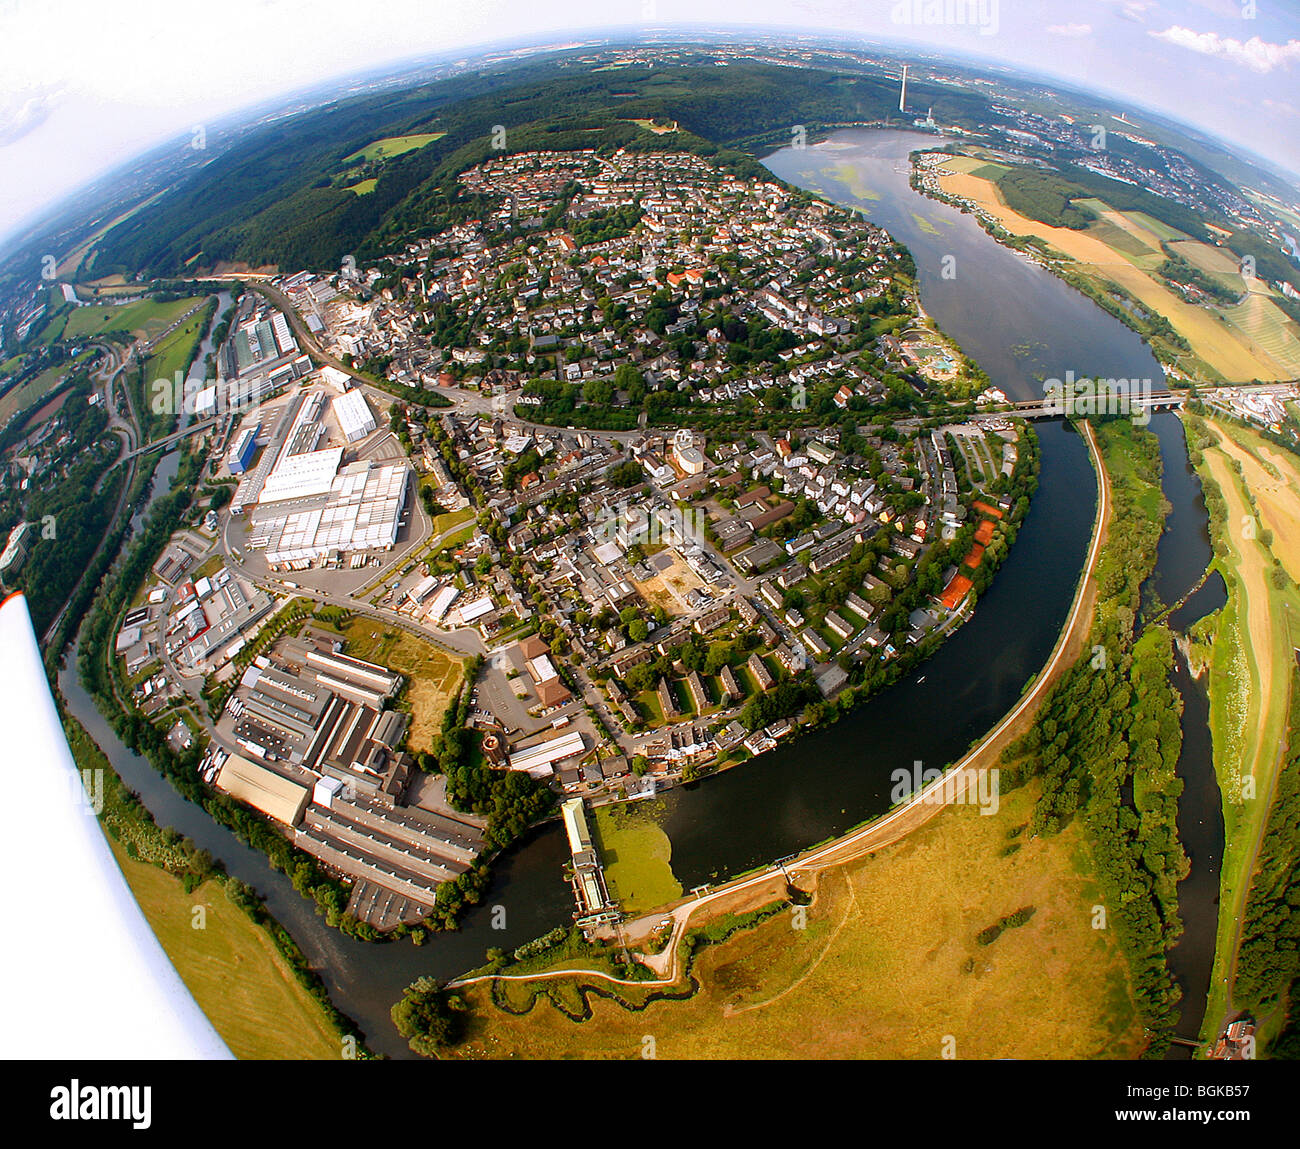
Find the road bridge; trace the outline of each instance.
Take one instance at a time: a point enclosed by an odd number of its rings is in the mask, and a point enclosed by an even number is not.
[[[163,438],[149,442],[129,452],[118,459],[118,464],[154,450],[166,450],[188,436],[209,430],[218,424],[219,418],[213,417],[190,425]]]

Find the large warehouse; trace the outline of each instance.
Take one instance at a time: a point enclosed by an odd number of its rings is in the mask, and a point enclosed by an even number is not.
[[[300,822],[310,795],[309,789],[290,780],[237,754],[233,754],[225,762],[215,780],[216,787],[290,827]]]
[[[333,399],[332,404],[334,414],[346,439],[350,443],[364,438],[376,430],[377,424],[374,416],[362,392],[358,390],[351,390]]]
[[[405,464],[379,464],[364,459],[335,471],[342,448],[291,457],[292,470],[281,479],[276,471],[268,479],[259,505],[253,515],[249,546],[265,549],[269,565],[325,559],[332,552],[389,549],[395,544],[406,500],[409,470]],[[334,456],[332,462],[316,456]]]

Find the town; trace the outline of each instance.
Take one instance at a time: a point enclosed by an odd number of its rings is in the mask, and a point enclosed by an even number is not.
[[[918,308],[905,258],[882,231],[843,210],[731,172],[693,153],[513,153],[466,170],[460,184],[483,211],[372,267],[284,275],[244,285],[209,383],[183,399],[214,495],[202,519],[172,535],[116,633],[115,650],[134,701],[179,750],[203,743],[202,779],[275,820],[302,850],[352,885],[348,913],[380,932],[427,919],[442,885],[467,872],[487,846],[490,820],[459,802],[437,756],[443,716],[463,713],[478,768],[524,776],[570,802],[636,801],[763,753],[881,686],[964,621],[1008,547],[1031,494],[1036,455],[1022,420],[970,411],[997,398]],[[578,919],[590,925],[615,915],[570,803]]]

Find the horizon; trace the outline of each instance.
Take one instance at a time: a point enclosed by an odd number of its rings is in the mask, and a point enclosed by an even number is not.
[[[28,178],[0,186],[0,244],[9,249],[71,199],[200,127],[241,126],[315,94],[321,104],[350,84],[378,84],[412,73],[505,53],[542,56],[591,43],[706,43],[735,38],[772,39],[775,45],[808,39],[897,56],[932,53],[963,69],[1010,69],[1019,80],[1059,87],[1155,116],[1202,134],[1247,163],[1264,163],[1300,193],[1300,133],[1286,130],[1300,108],[1265,94],[1246,116],[1242,106],[1249,97],[1272,91],[1270,76],[1285,76],[1300,56],[1300,15],[1270,13],[1249,20],[1253,37],[1244,40],[1214,32],[1196,33],[1200,40],[1152,28],[1142,17],[1169,7],[1150,0],[1090,0],[1085,12],[1137,29],[1138,46],[1159,47],[1161,67],[1183,67],[1193,89],[1216,89],[1209,77],[1225,80],[1218,124],[1190,114],[1194,101],[1160,101],[1152,90],[1124,92],[1097,66],[1096,41],[1105,38],[1102,27],[1080,22],[1052,23],[1054,10],[1080,15],[1081,4],[1055,0],[1034,8],[1041,37],[1091,50],[1079,68],[1045,70],[1040,59],[1024,60],[1036,38],[1007,30],[1025,13],[1009,0],[951,0],[947,5],[967,22],[942,25],[918,23],[927,11],[914,0],[874,0],[870,10],[878,17],[869,28],[834,24],[848,6],[840,0],[797,2],[803,24],[775,18],[762,5],[756,17],[740,21],[713,16],[674,21],[656,0],[637,1],[636,13],[652,17],[647,23],[591,21],[562,28],[522,27],[511,34],[483,39],[455,39],[455,33],[407,52],[375,51],[372,43],[342,54],[318,37],[281,62],[283,76],[258,88],[240,87],[238,67],[228,79],[224,95],[209,81],[198,99],[178,103],[169,84],[122,84],[111,92],[74,84],[78,54],[65,51],[62,76],[37,56],[18,67],[13,57],[31,49],[22,34],[0,38],[0,110],[0,155]],[[152,39],[187,35],[183,20],[149,0],[131,0],[125,21],[115,8],[120,34],[135,40],[140,20],[153,20]],[[1221,0],[1190,0],[1159,20],[1215,11],[1223,21],[1226,10],[1250,7]],[[234,0],[234,7],[258,10],[272,22],[287,15],[281,0]],[[517,0],[500,0],[468,9],[462,25],[481,27],[478,15],[498,9],[523,10]],[[387,19],[368,30],[391,41],[397,29]],[[31,3],[13,7],[8,20],[34,17]],[[31,84],[32,67],[45,68],[43,86]],[[220,54],[220,43],[206,41],[208,55]],[[1287,37],[1281,44],[1265,39],[1258,32]],[[399,0],[387,10],[410,9],[408,0]],[[709,7],[729,10],[730,0]]]

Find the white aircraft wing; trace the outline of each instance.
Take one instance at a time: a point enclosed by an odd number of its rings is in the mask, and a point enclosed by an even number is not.
[[[0,854],[5,894],[3,1057],[14,1059],[228,1059],[230,1052],[177,973],[136,902],[101,831],[61,727],[23,595],[13,593],[0,606],[0,766],[5,784],[0,803]]]

